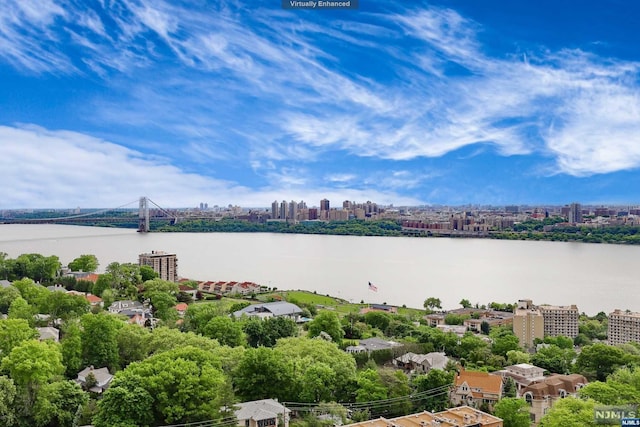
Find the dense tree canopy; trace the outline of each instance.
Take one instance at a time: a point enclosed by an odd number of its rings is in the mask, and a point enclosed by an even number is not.
[[[214,420],[220,418],[222,391],[226,382],[219,359],[210,352],[188,346],[155,355],[143,361],[133,363],[116,375],[99,406],[100,410],[96,420],[96,426],[113,426],[125,420],[139,426],[197,422],[205,420]],[[136,399],[133,394],[139,394]]]
[[[338,315],[336,313],[329,311],[321,311],[308,325],[309,337],[314,337],[318,336],[323,332],[329,335],[334,343],[340,343],[344,335],[344,331]]]
[[[98,260],[96,256],[91,254],[85,254],[76,258],[68,264],[69,269],[73,271],[91,272],[95,272],[98,268],[99,264]]]

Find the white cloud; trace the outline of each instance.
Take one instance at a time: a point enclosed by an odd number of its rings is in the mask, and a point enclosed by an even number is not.
[[[244,206],[267,206],[273,198],[318,199],[331,196],[336,200],[347,198],[356,200],[371,199],[382,203],[403,202],[416,202],[416,199],[404,198],[392,192],[387,193],[374,190],[338,190],[310,183],[312,177],[304,170],[293,168],[280,170],[276,185],[252,189],[228,181],[213,179],[204,175],[186,172],[161,159],[149,159],[147,155],[104,140],[76,132],[61,130],[50,130],[32,125],[23,125],[16,127],[0,126],[0,168],[3,172],[4,187],[12,190],[3,195],[0,208],[50,207],[55,208],[79,206],[112,208],[134,202],[141,196],[147,196],[163,207],[178,207],[193,206],[205,199],[212,205],[238,204]]]

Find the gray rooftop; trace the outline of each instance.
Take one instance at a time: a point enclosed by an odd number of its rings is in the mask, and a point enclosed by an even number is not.
[[[235,413],[237,420],[243,420],[252,419],[257,421],[260,420],[275,418],[279,415],[292,412],[274,399],[264,399],[262,400],[240,403],[234,405],[239,408]]]
[[[274,316],[294,315],[298,315],[302,313],[302,311],[297,305],[282,301],[251,305],[233,313],[233,316],[240,317],[244,314],[250,316],[264,316],[270,314]]]

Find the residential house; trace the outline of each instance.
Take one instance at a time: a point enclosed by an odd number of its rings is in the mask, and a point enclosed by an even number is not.
[[[39,334],[39,340],[41,341],[48,340],[52,340],[55,342],[59,342],[60,331],[57,329],[53,327],[37,327],[36,329]]]
[[[103,300],[99,297],[90,293],[86,293],[73,290],[69,290],[71,291],[67,291],[67,294],[75,295],[84,297],[89,303],[92,307],[99,306],[99,307],[103,307],[104,305]]]
[[[127,300],[120,301],[115,301],[107,308],[110,313],[118,314],[125,310],[129,310],[134,309],[143,310],[144,308],[143,304],[139,302],[135,301]]]
[[[465,335],[467,331],[467,327],[463,325],[452,325],[440,324],[435,327],[445,333],[453,333],[457,335],[459,337],[461,337]]]
[[[174,307],[178,313],[179,316],[182,317],[185,315],[187,308],[188,310],[188,305],[185,303],[180,303],[174,306]]]
[[[544,379],[544,369],[527,363],[523,363],[515,365],[508,366],[501,370],[496,372],[496,374],[500,374],[505,378],[509,378],[513,379],[516,385],[516,393],[519,398],[522,394],[522,390],[533,383]]]
[[[410,352],[394,359],[393,362],[395,366],[410,373],[426,374],[432,369],[437,369],[444,370],[449,360],[445,353],[434,352],[426,354],[417,354]]]
[[[300,318],[302,311],[297,305],[282,301],[278,301],[269,303],[255,304],[251,305],[233,313],[234,318],[243,316],[260,318],[263,319],[273,317],[287,317],[297,322]]]
[[[198,290],[185,285],[180,284],[179,286],[178,284],[179,292],[189,295],[192,299],[194,299],[195,301]]]
[[[234,405],[239,408],[235,413],[239,427],[288,427],[291,411],[274,399],[264,399],[262,400],[240,403]]]
[[[344,427],[503,427],[503,420],[499,418],[474,408],[467,406],[462,406],[435,413],[427,411],[389,419],[381,417],[380,418],[351,424]]]
[[[521,395],[529,405],[529,411],[533,425],[537,425],[543,417],[557,400],[570,396],[577,396],[577,392],[587,384],[587,380],[584,376],[577,374],[564,375],[554,374],[532,383],[521,391]]]
[[[484,372],[478,372],[462,370],[457,375],[454,380],[454,387],[450,395],[451,401],[454,405],[469,405],[477,408],[484,404],[492,407],[502,397],[503,383],[502,377],[498,375],[494,375]]]
[[[57,284],[55,285],[45,287],[50,291],[53,292],[65,292],[67,291],[65,287],[61,285]]]
[[[95,393],[103,393],[109,386],[114,376],[110,374],[107,367],[96,369],[92,366],[89,366],[78,373],[78,377],[75,381],[82,386],[82,388]],[[93,377],[93,380],[90,378]]]
[[[359,341],[358,345],[354,346],[348,346],[345,350],[349,353],[356,353],[369,352],[383,350],[390,350],[403,345],[397,342],[384,340],[379,338],[373,338],[364,339]]]
[[[4,279],[0,280],[0,287],[4,288],[8,288],[8,287],[12,286],[12,282],[11,282],[7,280]]]

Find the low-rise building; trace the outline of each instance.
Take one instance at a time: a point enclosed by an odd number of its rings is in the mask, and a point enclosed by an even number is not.
[[[498,375],[494,375],[484,372],[479,372],[462,370],[456,376],[454,380],[454,387],[450,396],[452,404],[457,405],[468,405],[476,408],[483,404],[489,405],[491,408],[502,397],[503,383],[502,377]]]
[[[505,378],[509,378],[513,379],[516,385],[516,394],[519,398],[523,389],[536,381],[540,381],[544,379],[544,369],[527,363],[523,363],[515,365],[507,366],[502,370],[495,372],[501,375]]]
[[[234,412],[238,423],[238,427],[288,427],[291,411],[274,399],[265,399],[261,400],[234,404],[238,409]]]
[[[433,352],[425,354],[417,354],[409,352],[401,356],[394,359],[393,362],[395,366],[410,373],[415,373],[426,374],[432,369],[437,369],[444,370],[449,362],[449,358],[443,353],[437,352]]]
[[[297,305],[283,301],[277,301],[268,303],[256,304],[251,305],[233,313],[234,318],[243,316],[260,318],[263,319],[273,317],[286,317],[295,321],[299,321],[302,311]]]
[[[529,405],[529,411],[533,425],[537,425],[543,417],[557,400],[572,396],[577,396],[577,392],[588,383],[584,376],[577,374],[564,375],[554,374],[534,382],[526,387],[521,391],[521,395]]]
[[[107,367],[96,369],[92,366],[89,366],[78,373],[77,379],[75,381],[85,389],[92,392],[101,394],[108,388],[114,376],[110,374]]]
[[[346,347],[345,351],[349,353],[359,353],[376,351],[383,350],[390,350],[402,346],[402,344],[397,342],[384,340],[379,338],[372,338],[364,339],[359,341],[358,345],[354,346],[350,346]]]
[[[503,427],[503,420],[499,418],[474,408],[467,406],[462,406],[435,413],[427,411],[389,419],[381,417],[376,419],[350,424],[344,427]]]

